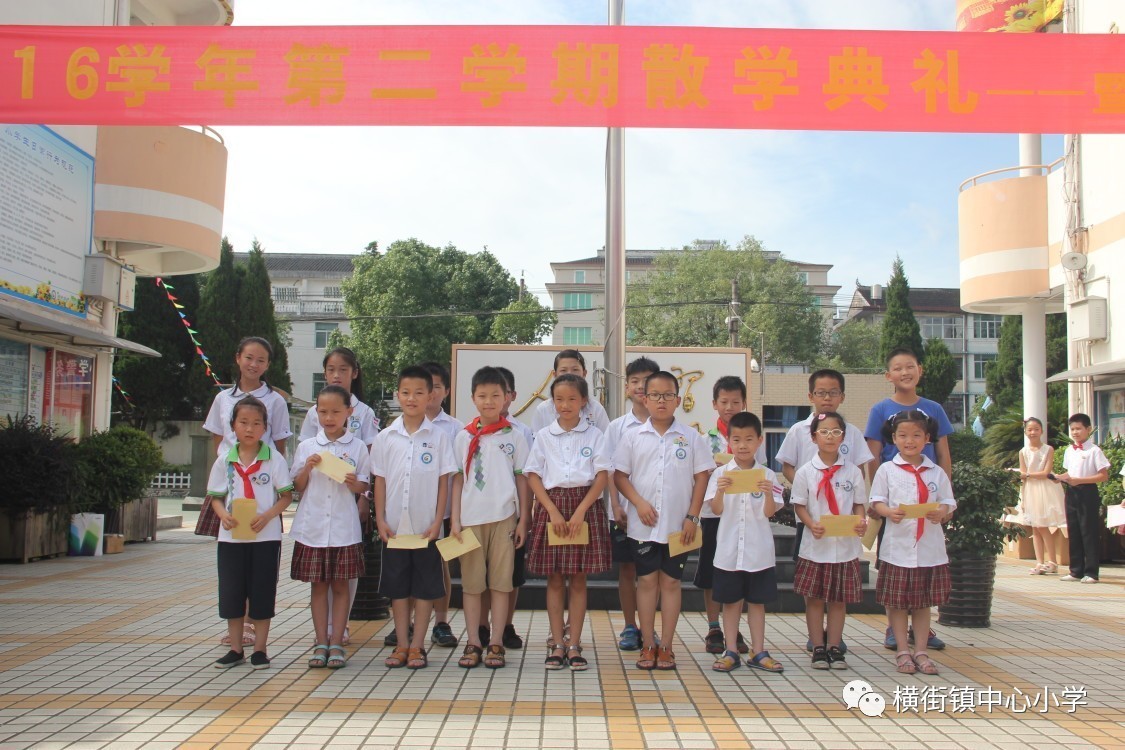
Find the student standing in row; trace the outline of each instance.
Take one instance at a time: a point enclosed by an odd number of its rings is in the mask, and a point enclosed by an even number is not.
[[[567,349],[559,352],[554,358],[553,365],[552,378],[556,378],[563,374],[573,374],[585,379],[587,375],[584,357],[577,349]],[[550,425],[558,416],[555,412],[553,402],[549,398],[538,405],[533,415],[531,427],[533,433],[537,433],[545,427]],[[607,431],[610,421],[604,408],[597,399],[591,399],[582,414],[584,418],[604,433]]]
[[[1070,555],[1069,574],[1059,578],[1064,581],[1079,581],[1085,584],[1095,584],[1099,582],[1100,544],[1100,498],[1097,485],[1108,480],[1109,461],[1102,450],[1091,440],[1092,424],[1089,416],[1083,413],[1074,413],[1067,421],[1072,442],[1063,455],[1064,472],[1054,478],[1065,485],[1065,506]]]
[[[1061,486],[1048,478],[1053,473],[1054,457],[1054,448],[1043,442],[1043,426],[1041,421],[1033,416],[1024,420],[1024,433],[1028,444],[1019,451],[1021,484],[1020,505],[1025,522],[1032,527],[1033,545],[1037,563],[1029,572],[1033,575],[1054,575],[1058,569],[1057,561],[1060,557],[1056,542],[1062,535],[1058,529],[1066,525],[1064,493]]]

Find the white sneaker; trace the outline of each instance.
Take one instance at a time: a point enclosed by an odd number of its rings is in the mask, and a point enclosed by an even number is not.
[[[1099,580],[1090,576],[1084,576],[1080,581],[1081,583],[1086,584],[1098,584]]]
[[[1080,580],[1078,577],[1068,574],[1059,578],[1058,580],[1071,582]]]

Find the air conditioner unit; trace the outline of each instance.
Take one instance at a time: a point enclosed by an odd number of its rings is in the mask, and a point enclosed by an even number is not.
[[[1108,335],[1108,307],[1106,298],[1096,297],[1088,297],[1071,304],[1068,313],[1069,333],[1071,340],[1084,341],[1098,341],[1106,339]]]

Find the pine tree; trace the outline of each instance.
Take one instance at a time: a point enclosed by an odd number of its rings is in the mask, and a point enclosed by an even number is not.
[[[898,348],[905,348],[913,351],[921,363],[925,356],[924,348],[919,326],[909,302],[909,285],[901,258],[896,257],[891,277],[886,290],[886,311],[882,324],[882,333],[880,341],[880,362],[885,365],[889,353]]]
[[[936,338],[928,340],[925,349],[925,366],[922,384],[925,397],[943,405],[949,398],[956,386],[960,369],[958,363],[942,339]]]
[[[238,342],[242,336],[239,323],[242,314],[241,291],[241,275],[234,265],[234,249],[225,236],[222,241],[219,266],[207,275],[201,292],[198,319],[198,338],[211,361],[214,370],[223,383],[232,383],[237,375],[234,362]]]
[[[281,339],[272,298],[268,271],[260,243],[255,239],[252,243],[247,264],[240,268],[243,272],[240,291],[238,329],[246,336],[260,336],[270,342],[273,352],[269,369],[263,378],[270,384],[288,392],[292,386],[289,374],[285,342]]]
[[[1022,316],[1005,316],[1001,324],[996,359],[986,365],[986,390],[995,402],[997,412],[1015,408],[1022,408],[1023,393],[1022,338]]]

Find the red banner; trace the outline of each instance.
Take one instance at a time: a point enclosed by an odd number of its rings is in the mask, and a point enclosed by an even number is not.
[[[1013,34],[591,26],[201,27],[56,27],[0,26],[0,122],[65,124],[352,125],[483,125],[1064,133],[1125,132],[1125,38],[1119,35]]]

